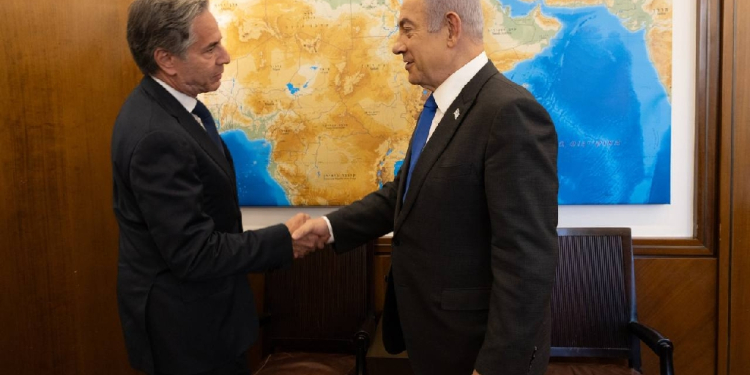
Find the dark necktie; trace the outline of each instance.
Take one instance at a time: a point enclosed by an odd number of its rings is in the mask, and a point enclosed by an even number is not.
[[[210,112],[207,108],[202,102],[198,100],[196,105],[192,112],[194,114],[200,118],[207,133],[211,139],[217,146],[223,155],[224,152],[219,134],[212,116]]]
[[[412,141],[411,147],[412,149],[410,162],[407,176],[406,185],[403,197],[405,198],[409,188],[413,170],[422,151],[426,143],[431,126],[437,109],[437,105],[433,96],[431,94],[426,101],[418,122]]]

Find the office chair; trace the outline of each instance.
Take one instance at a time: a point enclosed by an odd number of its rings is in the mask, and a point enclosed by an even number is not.
[[[365,356],[376,325],[376,320],[372,298],[372,261],[374,249],[374,241],[338,256],[328,246],[294,262],[292,268],[268,273],[265,280],[264,305],[265,314],[261,324],[264,350],[267,356],[255,374],[260,375],[294,374],[317,375],[366,374]]]
[[[546,375],[641,374],[640,342],[645,343],[660,359],[660,375],[674,375],[672,342],[657,331],[638,322],[636,308],[636,296],[631,233],[630,228],[558,228],[559,258],[555,284],[552,295],[552,335],[551,362]]]

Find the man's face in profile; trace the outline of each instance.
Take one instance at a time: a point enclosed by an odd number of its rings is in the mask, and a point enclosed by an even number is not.
[[[428,31],[428,23],[424,0],[404,0],[400,9],[399,24],[399,35],[392,49],[393,54],[401,55],[405,64],[405,69],[409,72],[408,79],[412,85],[419,85],[431,91],[435,90],[452,72],[446,71],[445,66],[445,60],[448,50],[446,45],[447,35],[447,27],[443,26],[440,30],[433,32]]]
[[[231,57],[221,43],[222,36],[215,18],[209,11],[205,11],[194,19],[191,31],[194,41],[188,48],[184,57],[175,59],[175,69],[177,82],[179,86],[177,89],[189,95],[194,97],[201,93],[214,91],[219,88],[225,64],[229,63]]]

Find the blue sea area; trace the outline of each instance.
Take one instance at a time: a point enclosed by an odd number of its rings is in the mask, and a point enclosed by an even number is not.
[[[403,159],[396,162],[395,161],[394,170],[394,179],[399,172],[404,162],[404,160]]]
[[[670,203],[671,106],[666,92],[648,55],[643,30],[632,32],[623,27],[621,21],[603,6],[576,8],[554,8],[542,4],[542,11],[545,16],[556,18],[563,24],[563,28],[544,51],[531,60],[520,63],[510,71],[504,72],[509,79],[526,87],[549,112],[556,126],[559,139],[558,175],[560,180],[559,203],[564,204],[663,204]],[[502,4],[512,6],[514,16],[521,16],[538,3],[502,0]]]
[[[517,0],[499,0],[499,3],[506,7],[511,6],[511,17],[522,17],[526,15],[534,8],[538,5],[536,2],[528,2]]]
[[[290,202],[281,186],[272,178],[269,172],[269,167],[272,144],[265,140],[250,140],[242,130],[232,130],[220,134],[229,149],[233,158],[237,175],[237,183],[240,206],[289,206]]]

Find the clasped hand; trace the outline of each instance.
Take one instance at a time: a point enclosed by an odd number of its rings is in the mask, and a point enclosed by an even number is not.
[[[303,213],[299,213],[288,220],[285,224],[292,235],[292,239],[294,259],[301,259],[306,255],[318,249],[322,249],[328,241],[329,235],[324,219],[320,218],[311,220],[309,215]],[[311,222],[317,221],[322,221],[326,231],[315,230],[309,229],[312,227],[314,228],[318,226],[310,226]]]

